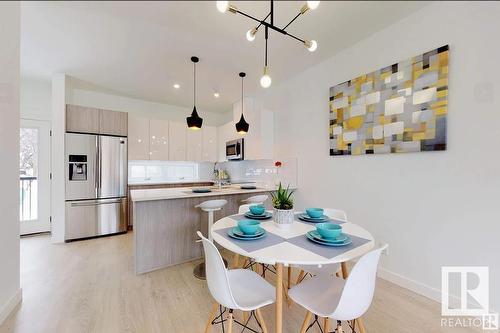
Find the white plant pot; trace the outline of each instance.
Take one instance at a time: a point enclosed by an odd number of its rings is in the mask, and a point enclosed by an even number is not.
[[[294,211],[293,209],[287,210],[282,210],[274,208],[273,213],[273,219],[276,224],[281,228],[288,228],[294,221]]]

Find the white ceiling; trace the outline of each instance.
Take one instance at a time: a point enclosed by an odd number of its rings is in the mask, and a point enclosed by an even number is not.
[[[192,106],[192,65],[189,59],[193,55],[199,56],[198,73],[198,109],[225,113],[240,96],[239,71],[247,71],[246,93],[250,94],[261,88],[258,82],[262,73],[264,50],[263,28],[253,43],[245,41],[245,32],[255,24],[247,18],[229,13],[222,14],[217,11],[214,1],[197,2],[181,1],[164,2],[22,2],[21,76],[49,80],[52,72],[63,72],[78,79],[131,97],[183,106]],[[308,12],[290,26],[289,32],[304,38],[318,40],[319,47],[315,53],[308,52],[299,42],[275,32],[270,33],[269,62],[274,86],[347,47],[424,6],[428,2],[380,2],[323,1],[317,10]],[[282,1],[275,3],[275,24],[282,27],[296,14],[304,2]],[[237,1],[233,2],[241,11],[263,18],[268,12],[269,2],[249,1]],[[220,99],[213,98],[214,89],[220,92]],[[182,87],[177,90],[173,88],[173,83],[179,83]]]

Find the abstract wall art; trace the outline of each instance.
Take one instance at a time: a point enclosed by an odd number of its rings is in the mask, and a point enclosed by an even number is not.
[[[448,74],[449,46],[445,45],[436,49],[337,85],[330,88],[330,123],[329,128],[331,156],[394,153],[446,150],[446,124],[448,109]]]

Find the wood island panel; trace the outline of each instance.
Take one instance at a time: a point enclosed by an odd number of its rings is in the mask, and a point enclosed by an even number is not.
[[[214,222],[227,215],[236,214],[243,200],[255,195],[269,192],[265,190],[259,193],[227,194],[218,196],[171,199],[148,201],[137,201],[133,203],[134,237],[134,250],[135,272],[139,274],[201,258],[202,254],[202,244],[197,242],[196,231],[200,230],[203,234],[207,236],[208,213],[194,207],[206,200],[226,199],[229,203],[219,211],[215,212]],[[270,200],[266,201],[266,208],[271,208]]]
[[[186,187],[209,186],[213,185],[213,182],[194,182],[190,183],[176,183],[154,184],[129,184],[128,187],[128,221],[127,225],[129,230],[133,230],[133,218],[132,220],[133,212],[133,207],[131,195],[131,191],[134,190],[148,189],[171,188]]]

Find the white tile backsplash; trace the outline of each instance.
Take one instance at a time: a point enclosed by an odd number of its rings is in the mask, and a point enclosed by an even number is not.
[[[275,161],[266,159],[262,160],[254,160],[234,161],[218,163],[217,168],[227,170],[233,183],[238,182],[254,182],[261,186],[272,188],[280,182],[285,186],[298,187],[297,178],[297,158],[288,158],[281,160],[282,164],[280,168],[275,167]]]

